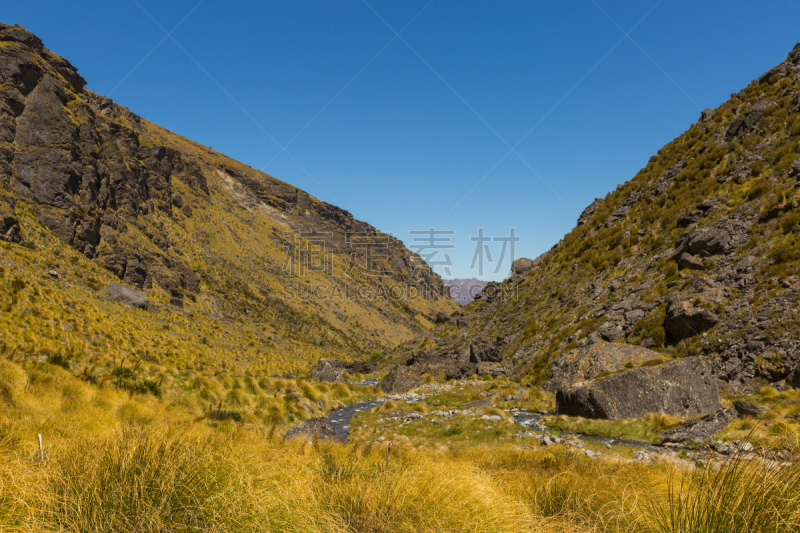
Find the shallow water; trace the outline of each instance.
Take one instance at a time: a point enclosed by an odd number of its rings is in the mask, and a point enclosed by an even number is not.
[[[634,447],[656,452],[659,448],[647,442],[625,439],[620,439],[587,435],[579,433],[573,434],[580,439],[586,441],[601,442],[599,443],[621,446]],[[527,411],[516,411],[514,414],[514,419],[516,423],[521,425],[530,431],[542,433],[549,430],[540,428],[539,422],[540,416],[539,414]]]
[[[330,424],[345,441],[349,438],[350,422],[357,412],[362,412],[369,411],[373,408],[384,403],[383,399],[382,400],[367,401],[354,404],[332,411],[325,420]]]
[[[351,421],[357,412],[365,412],[384,403],[384,400],[373,400],[349,405],[331,412],[326,420],[345,441],[348,439]],[[597,442],[614,446],[622,446],[633,447],[650,451],[657,451],[659,448],[649,443],[641,441],[594,436],[577,433],[574,435],[581,440]],[[541,415],[527,411],[513,411],[514,422],[533,432],[543,433],[549,430],[541,428],[539,421]]]

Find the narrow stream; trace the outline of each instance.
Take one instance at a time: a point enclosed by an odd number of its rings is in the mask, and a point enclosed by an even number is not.
[[[384,403],[384,400],[373,400],[349,405],[331,412],[326,420],[346,442],[348,438],[351,421],[357,412],[366,412]],[[635,440],[610,438],[587,435],[576,433],[576,437],[585,441],[592,441],[611,445],[633,447],[656,452],[659,448],[649,443]],[[513,411],[514,422],[533,432],[543,433],[548,430],[541,427],[539,422],[541,415],[537,413],[526,411]]]
[[[384,403],[383,399],[382,400],[369,401],[361,402],[343,407],[330,412],[329,416],[325,419],[337,432],[347,442],[350,428],[350,422],[357,412],[362,412],[369,411],[373,408]]]
[[[582,440],[587,441],[599,442],[605,444],[633,447],[644,449],[650,451],[657,451],[659,448],[649,443],[641,441],[603,437],[574,433],[576,437]],[[517,411],[513,413],[514,415],[514,422],[533,432],[543,433],[548,430],[541,426],[539,421],[541,417],[540,414],[527,411]]]

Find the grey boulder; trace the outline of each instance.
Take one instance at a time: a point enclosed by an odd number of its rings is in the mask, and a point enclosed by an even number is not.
[[[679,294],[675,293],[669,297],[666,308],[666,315],[664,325],[668,340],[674,342],[695,336],[715,326],[719,321],[719,316],[713,311],[703,306],[704,301],[699,305],[695,305],[692,301],[684,300]]]
[[[471,342],[469,347],[470,355],[470,362],[474,363],[489,362],[498,362],[502,361],[502,356],[495,342],[484,337],[479,337]]]
[[[146,295],[142,292],[120,283],[112,282],[107,285],[104,290],[107,295],[113,300],[128,306],[141,309],[147,309],[149,303]]]
[[[559,388],[556,394],[556,413],[571,416],[612,420],[632,418],[640,418],[649,413],[662,413],[687,417],[709,412],[719,407],[719,395],[716,381],[711,372],[711,366],[696,356],[652,366],[643,367],[611,374],[569,387]]]
[[[285,441],[298,438],[302,438],[309,442],[313,441],[315,432],[319,440],[324,441],[330,441],[343,442],[344,440],[337,432],[324,418],[318,417],[308,419],[301,423],[291,427],[287,431],[284,437]]]
[[[740,400],[738,400],[733,402],[733,407],[737,412],[739,416],[745,416],[758,417],[770,410],[766,407]]]
[[[689,441],[698,442],[709,439],[722,430],[733,420],[738,417],[736,409],[731,408],[726,409],[720,409],[701,418],[690,420],[679,426],[671,429],[664,432],[661,444],[672,443],[680,443]]]
[[[560,387],[567,387],[579,382],[592,379],[601,374],[617,372],[625,369],[626,365],[638,367],[648,362],[660,361],[662,356],[658,353],[639,346],[604,342],[598,340],[598,342],[578,348],[559,358],[551,364],[551,379],[544,386],[545,390],[554,391]]]

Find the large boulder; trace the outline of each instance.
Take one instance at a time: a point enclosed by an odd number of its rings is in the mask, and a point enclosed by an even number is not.
[[[737,400],[733,402],[733,408],[735,409],[739,416],[745,416],[758,417],[769,411],[769,408],[745,401],[741,400]]]
[[[689,441],[694,442],[700,442],[709,439],[721,431],[733,420],[738,417],[736,409],[729,408],[727,409],[721,409],[700,418],[690,420],[680,426],[671,429],[664,432],[661,444],[672,443],[680,443]]]
[[[345,381],[343,375],[345,371],[345,364],[340,361],[322,358],[316,364],[311,367],[309,374],[312,379],[322,382],[337,383],[335,382],[344,383]]]
[[[104,290],[110,299],[134,308],[147,309],[149,303],[146,295],[142,292],[122,284],[114,282],[107,284]]]
[[[680,294],[674,293],[669,297],[666,308],[666,315],[664,325],[668,341],[675,343],[699,334],[715,326],[719,321],[719,316],[713,311],[702,305],[709,302],[705,302],[695,305],[692,301],[683,299]]]
[[[479,337],[471,342],[469,348],[470,358],[470,362],[477,364],[483,362],[501,362],[503,357],[494,341],[485,337]]]
[[[646,363],[654,363],[662,360],[661,354],[639,346],[601,342],[584,346],[574,350],[554,361],[551,365],[551,379],[545,384],[544,388],[553,392],[559,388],[568,387],[576,383],[593,379],[601,374],[611,373],[623,370],[628,366],[640,366]]]
[[[363,374],[368,374],[377,371],[377,364],[373,362],[354,361],[353,363],[347,363],[338,360],[322,358],[315,365],[311,367],[309,374],[311,378],[323,382],[330,382],[332,383],[339,382],[343,383],[347,381],[343,378],[345,373],[354,374],[358,373]]]
[[[397,365],[386,374],[379,384],[379,388],[386,394],[396,394],[405,392],[422,384],[424,381],[420,373],[415,371],[413,367],[404,366]]]
[[[611,374],[572,386],[558,389],[556,396],[556,414],[613,420],[631,418],[640,418],[649,413],[662,413],[687,417],[709,412],[719,407],[719,395],[716,381],[711,372],[711,366],[696,356],[652,366],[643,367]]]
[[[531,268],[535,262],[533,260],[526,258],[520,258],[515,260],[512,264],[511,269],[512,270],[511,281],[514,283],[521,283],[525,278],[527,273]]]
[[[686,253],[696,256],[701,258],[724,253],[728,251],[731,239],[729,232],[724,229],[712,226],[704,226],[702,227],[696,227],[686,232],[679,240],[674,251],[671,256],[671,259],[677,261]]]
[[[285,434],[284,439],[289,440],[298,438],[302,438],[309,442],[313,441],[315,431],[319,440],[329,441],[344,442],[344,440],[337,432],[334,427],[327,423],[325,419],[320,417],[308,419],[297,425],[290,427]]]

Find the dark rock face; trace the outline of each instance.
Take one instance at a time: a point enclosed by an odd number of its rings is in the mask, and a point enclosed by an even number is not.
[[[502,361],[502,355],[493,341],[484,337],[480,337],[480,338],[473,340],[470,346],[470,362],[475,364],[483,362],[498,362]]]
[[[696,306],[690,301],[682,300],[680,294],[672,294],[669,299],[666,308],[666,316],[664,325],[668,340],[674,342],[695,336],[715,326],[719,320],[718,314],[702,306]]]
[[[711,374],[711,366],[695,356],[654,366],[624,371],[567,388],[560,388],[556,395],[556,414],[615,420],[629,418],[640,418],[648,413],[658,412],[686,417],[711,411],[719,406],[719,396],[715,378]]]
[[[797,158],[792,164],[789,170],[789,176],[795,177],[800,176],[800,158]]]
[[[579,217],[576,225],[581,226],[587,223],[588,221],[596,211],[598,207],[603,200],[597,197],[590,205],[586,207]]]
[[[104,290],[109,297],[113,300],[128,306],[141,309],[148,309],[149,302],[144,293],[119,283],[111,283],[106,286]]]
[[[40,40],[20,27],[0,24],[0,40],[11,43],[0,49],[0,81],[4,86],[0,96],[0,185],[30,205],[42,223],[74,248],[113,272],[130,285],[149,287],[154,280],[176,297],[193,288],[191,271],[172,255],[124,247],[118,237],[134,225],[161,250],[165,251],[170,247],[163,231],[145,217],[153,208],[171,214],[171,178],[197,182],[203,172],[184,161],[180,154],[163,146],[145,147],[140,144],[139,118],[129,112],[124,112],[111,101],[84,89],[85,82],[70,63],[45,49]],[[14,224],[6,209],[0,209],[5,228],[0,227],[4,240],[17,240]],[[115,114],[132,125],[126,128],[105,118]]]
[[[733,420],[738,417],[736,409],[730,408],[728,409],[720,409],[701,418],[690,420],[678,427],[665,431],[661,444],[670,443],[680,443],[689,441],[696,442],[700,442],[709,439],[722,430]]]
[[[704,266],[702,260],[688,253],[683,253],[677,262],[679,270],[687,269],[694,270],[704,270]]]
[[[301,423],[291,427],[287,431],[284,437],[285,441],[297,438],[301,438],[309,442],[313,442],[315,431],[320,441],[330,441],[343,442],[343,440],[332,426],[326,422],[324,418],[317,417],[308,419]]]
[[[763,115],[764,110],[776,104],[770,100],[762,100],[749,107],[745,112],[743,117],[738,118],[731,122],[726,132],[726,136],[729,141],[740,135],[744,135],[753,131]]]
[[[14,204],[12,200],[0,196],[0,239],[8,242],[17,243],[21,242],[21,236],[19,223],[13,208]]]
[[[738,400],[733,402],[733,408],[735,409],[739,416],[746,416],[757,417],[769,411],[769,409],[763,406],[760,406],[747,401]]]
[[[626,368],[626,365],[639,366],[648,362],[660,361],[662,356],[658,353],[638,346],[614,343],[597,342],[598,343],[581,347],[561,357],[551,364],[551,379],[543,387],[549,391],[569,387],[576,383],[593,379],[602,373],[610,373],[620,371]]]
[[[690,226],[698,222],[703,216],[703,212],[699,210],[693,210],[680,216],[677,221],[677,226],[680,228],[685,228]]]
[[[800,389],[800,364],[792,370],[786,378],[786,383],[793,388]]]
[[[685,252],[695,256],[706,257],[713,255],[725,253],[728,249],[730,241],[730,234],[724,229],[718,228],[711,226],[698,227],[690,230],[680,239],[672,256],[673,260],[680,258]]]

